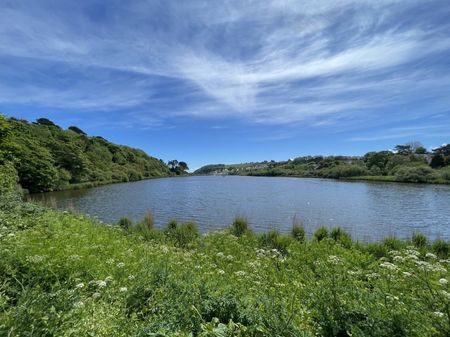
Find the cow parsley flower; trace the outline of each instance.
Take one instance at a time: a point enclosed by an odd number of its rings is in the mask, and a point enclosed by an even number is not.
[[[439,283],[439,284],[443,286],[448,284],[448,280],[444,278],[442,278],[438,281]]]
[[[80,289],[84,288],[85,284],[84,286],[84,283],[80,283],[75,286],[76,289]]]
[[[73,306],[76,308],[80,308],[84,307],[84,302],[80,301],[76,302],[75,302]]]
[[[98,283],[97,284],[99,288],[103,288],[107,286],[107,285],[106,281],[100,280],[96,282]]]

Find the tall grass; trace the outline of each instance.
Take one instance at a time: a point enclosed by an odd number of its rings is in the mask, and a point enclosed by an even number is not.
[[[314,238],[319,242],[327,238],[328,236],[328,229],[326,227],[322,226],[318,228],[317,228],[315,232],[314,233]]]
[[[236,217],[235,218],[231,226],[231,233],[236,236],[240,237],[250,232],[250,229],[247,218],[240,216]]]
[[[137,336],[203,337],[210,336],[299,336],[306,337],[367,336],[371,337],[418,336],[446,337],[450,335],[449,296],[449,243],[441,239],[414,250],[410,242],[391,238],[379,243],[365,244],[353,242],[342,229],[317,229],[313,239],[302,241],[274,230],[257,235],[239,225],[238,236],[228,230],[201,236],[195,223],[178,224],[174,219],[162,230],[144,225],[146,236],[126,217],[116,226],[103,226],[94,220],[79,215],[23,206],[19,208],[0,208],[0,336],[86,336],[113,337]],[[350,245],[342,245],[343,240],[350,240]]]

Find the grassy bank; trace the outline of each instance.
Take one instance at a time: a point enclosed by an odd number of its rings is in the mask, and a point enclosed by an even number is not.
[[[249,230],[245,219],[237,219],[231,228],[200,237],[194,224],[178,224],[174,220],[163,230],[154,229],[151,214],[137,225],[123,218],[119,225],[108,226],[80,215],[50,210],[31,204],[21,203],[11,195],[0,204],[0,336],[448,336],[450,332],[449,245],[442,241],[428,243],[425,237],[416,234],[410,243],[390,238],[378,244],[363,245],[353,241],[343,230],[320,228],[312,238],[307,239],[301,226],[294,227],[291,236],[283,236],[274,231],[259,236]]]

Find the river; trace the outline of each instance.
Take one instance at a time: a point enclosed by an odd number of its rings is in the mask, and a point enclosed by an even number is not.
[[[154,214],[156,226],[162,227],[172,218],[182,221],[195,221],[203,233],[229,226],[235,216],[245,216],[254,230],[259,232],[277,228],[280,232],[289,232],[294,221],[303,223],[307,232],[311,235],[318,226],[334,227],[339,226],[346,229],[355,238],[362,241],[376,241],[392,234],[400,238],[407,238],[416,230],[432,239],[439,238],[450,239],[450,185],[427,185],[371,182],[348,182],[324,179],[227,176],[189,176],[185,177],[165,178],[109,185],[89,189],[46,193],[32,196],[36,200],[50,200],[60,209],[74,209],[109,223],[115,222],[124,215],[139,221],[149,209]]]

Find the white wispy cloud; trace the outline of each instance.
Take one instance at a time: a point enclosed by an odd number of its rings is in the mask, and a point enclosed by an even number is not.
[[[145,125],[155,125],[157,120],[180,115],[202,118],[240,118],[252,122],[270,124],[308,123],[312,125],[329,125],[330,121],[368,119],[382,115],[382,111],[422,98],[447,104],[450,76],[435,65],[433,58],[450,54],[450,22],[433,23],[433,17],[414,20],[403,13],[414,10],[422,1],[381,0],[377,1],[366,0],[314,1],[275,0],[271,1],[237,1],[215,2],[194,1],[165,3],[141,1],[130,3],[115,2],[100,9],[101,15],[86,15],[91,11],[89,1],[62,5],[49,1],[27,1],[5,2],[0,13],[0,57],[33,60],[38,64],[53,64],[82,72],[86,80],[62,88],[53,78],[36,82],[22,69],[11,69],[16,63],[0,68],[0,76],[16,72],[29,81],[25,84],[0,82],[0,103],[25,103],[83,109],[136,109],[143,112],[135,116]],[[437,15],[450,11],[450,6],[443,1],[428,1],[430,14]],[[182,89],[163,95],[177,80]],[[425,111],[419,109],[410,116],[426,115]],[[153,111],[152,103],[161,108],[159,112]],[[130,76],[117,75],[119,80],[114,79],[114,72]],[[112,74],[105,79],[103,73]],[[171,107],[169,101],[178,103]]]

